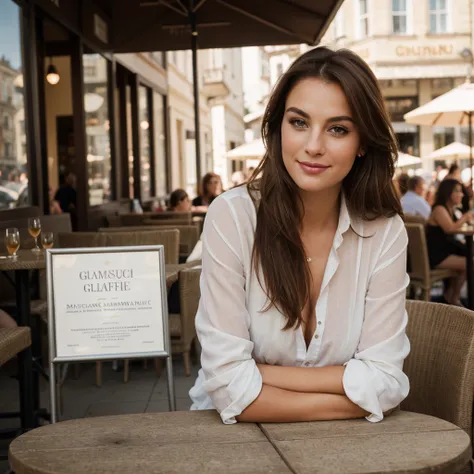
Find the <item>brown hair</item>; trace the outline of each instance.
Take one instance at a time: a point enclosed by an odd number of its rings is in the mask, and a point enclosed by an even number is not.
[[[264,114],[262,125],[262,134],[266,147],[266,153],[246,186],[257,208],[257,221],[252,259],[259,282],[267,295],[269,303],[265,310],[274,305],[287,319],[286,329],[299,326],[302,322],[301,312],[310,296],[311,276],[300,234],[304,208],[297,186],[287,171],[283,162],[281,146],[281,127],[288,95],[298,82],[306,78],[320,78],[328,82],[338,84],[344,92],[360,135],[364,155],[356,159],[352,168],[343,181],[342,186],[350,215],[366,220],[372,220],[382,216],[390,217],[403,212],[392,181],[395,169],[394,161],[397,151],[397,143],[377,80],[366,63],[355,54],[348,50],[333,51],[325,47],[319,47],[309,51],[297,59],[280,79],[273,92]],[[261,280],[262,273],[265,286]]]
[[[220,182],[221,188],[222,190],[222,181],[220,175],[217,174],[213,172],[207,172],[202,179],[201,186],[201,196],[205,198],[213,198],[217,196],[212,196],[208,194],[208,186],[210,182],[213,178],[218,178]]]
[[[188,198],[188,195],[186,191],[182,189],[177,189],[171,193],[169,203],[170,201],[170,208],[174,209],[175,208],[179,205],[179,203]]]

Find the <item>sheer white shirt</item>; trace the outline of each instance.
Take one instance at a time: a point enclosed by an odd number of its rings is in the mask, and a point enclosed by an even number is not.
[[[302,328],[282,330],[286,322],[284,316],[274,307],[265,312],[267,298],[257,279],[251,260],[256,224],[256,210],[245,186],[232,189],[214,200],[207,213],[203,235],[203,247],[200,303],[196,317],[196,329],[202,349],[201,362],[202,367],[190,395],[193,402],[191,409],[217,409],[224,423],[229,424],[257,398],[262,388],[262,377],[255,363],[287,366],[316,367],[344,365],[343,385],[347,397],[369,413],[368,420],[374,422],[382,421],[384,412],[396,406],[409,394],[409,381],[403,370],[403,363],[411,348],[406,333],[407,315],[405,307],[405,291],[409,281],[406,271],[407,237],[403,221],[399,216],[368,221],[352,218],[342,197],[338,226],[328,260],[316,308],[317,327],[307,350]]]

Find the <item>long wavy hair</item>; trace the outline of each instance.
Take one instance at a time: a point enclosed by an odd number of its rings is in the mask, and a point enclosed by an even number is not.
[[[262,124],[262,135],[266,148],[266,153],[246,185],[257,210],[257,221],[252,259],[258,280],[267,295],[269,302],[264,311],[274,306],[288,319],[284,329],[296,328],[303,322],[301,313],[310,297],[311,285],[311,275],[300,234],[304,208],[299,189],[287,171],[283,161],[281,143],[281,127],[288,95],[297,83],[307,78],[319,78],[327,82],[339,85],[344,92],[360,135],[364,155],[356,159],[352,168],[341,184],[350,215],[366,220],[372,220],[382,216],[404,215],[392,181],[395,169],[395,160],[397,153],[397,141],[388,116],[377,80],[368,66],[359,56],[348,50],[333,51],[325,47],[317,47],[300,56],[282,76],[273,91],[265,111]]]

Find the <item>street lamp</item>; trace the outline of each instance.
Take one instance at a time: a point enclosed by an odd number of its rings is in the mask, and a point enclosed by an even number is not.
[[[55,66],[52,63],[52,59],[50,56],[50,63],[47,70],[46,79],[49,84],[54,85],[58,84],[60,77],[59,73]]]

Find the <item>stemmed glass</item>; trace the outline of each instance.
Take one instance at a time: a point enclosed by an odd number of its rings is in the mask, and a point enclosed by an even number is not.
[[[35,242],[35,248],[32,249],[33,252],[40,252],[40,249],[38,245],[38,237],[41,232],[41,223],[39,218],[37,217],[33,217],[35,218],[30,218],[28,222],[28,230],[31,236],[34,238]]]
[[[42,245],[44,249],[48,249],[53,247],[54,241],[54,237],[53,232],[43,232],[42,235]]]
[[[5,244],[7,248],[8,252],[13,259],[17,258],[16,254],[20,246],[20,236],[18,228],[7,228],[5,236]]]

